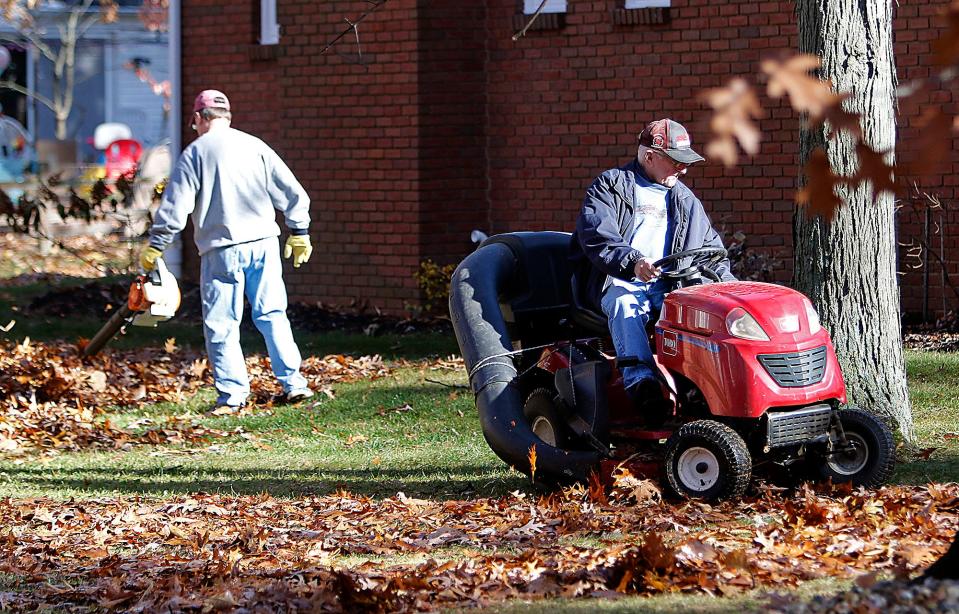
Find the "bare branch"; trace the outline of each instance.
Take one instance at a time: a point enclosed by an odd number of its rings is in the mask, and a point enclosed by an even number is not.
[[[30,97],[50,108],[51,110],[55,110],[54,102],[47,98],[28,89],[13,81],[8,80],[4,81],[0,81],[0,89],[7,89]]]
[[[19,45],[23,45],[25,38],[27,43],[35,48],[45,57],[51,61],[56,60],[56,53],[40,38],[34,32],[25,30],[20,32],[23,38],[19,38],[8,35],[0,35],[0,41],[7,41]]]
[[[387,2],[389,0],[381,0],[376,2],[370,1],[367,2],[373,7],[354,21],[350,21],[349,19],[344,19],[349,25],[349,27],[339,34],[324,47],[320,52],[321,56],[341,39],[347,35],[352,31],[356,33],[357,43],[359,45],[358,31],[357,28],[358,24]]]
[[[542,0],[536,11],[532,15],[527,23],[523,29],[513,35],[512,38],[514,42],[525,35],[528,30],[536,20],[542,12],[545,7],[547,0]]]

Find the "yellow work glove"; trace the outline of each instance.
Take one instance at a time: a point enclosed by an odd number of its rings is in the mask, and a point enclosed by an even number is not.
[[[308,235],[290,235],[286,241],[284,251],[284,258],[288,258],[292,255],[293,257],[292,262],[295,269],[308,261],[312,253],[312,246]]]
[[[145,272],[149,272],[154,269],[156,260],[162,255],[162,251],[152,246],[147,246],[142,251],[140,255],[140,265]]]

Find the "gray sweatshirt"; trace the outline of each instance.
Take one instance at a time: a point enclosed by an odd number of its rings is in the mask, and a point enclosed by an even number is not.
[[[310,199],[289,168],[270,147],[257,137],[229,127],[219,127],[208,132],[186,147],[179,159],[165,190],[150,233],[150,245],[162,251],[185,226],[188,217],[193,214],[195,241],[201,255],[216,248],[278,236],[281,230],[276,222],[275,210],[281,211],[292,234],[306,234],[310,222],[309,211]]]

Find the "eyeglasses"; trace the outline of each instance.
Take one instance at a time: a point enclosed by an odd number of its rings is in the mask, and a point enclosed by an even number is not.
[[[686,163],[676,161],[664,152],[656,149],[650,149],[654,152],[661,156],[668,161],[669,161],[676,171],[682,171],[687,169],[690,165]]]

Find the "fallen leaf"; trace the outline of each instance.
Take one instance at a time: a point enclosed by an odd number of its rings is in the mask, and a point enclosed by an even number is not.
[[[536,447],[535,443],[530,446],[528,453],[528,460],[530,468],[530,477],[531,481],[535,481],[536,465],[537,458]]]
[[[91,389],[97,392],[102,392],[106,390],[107,386],[107,377],[106,373],[99,371],[94,371],[88,374],[88,384]]]
[[[368,441],[368,439],[365,435],[359,434],[351,434],[346,438],[345,444],[347,447],[351,447],[356,444],[361,443]]]

